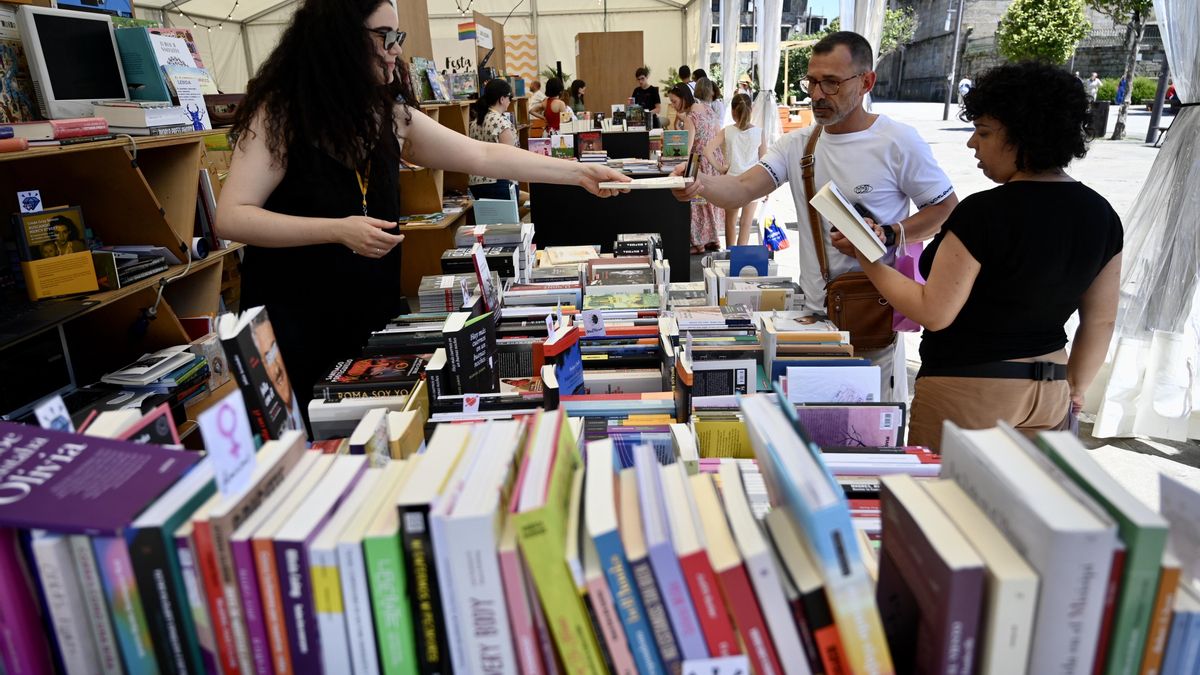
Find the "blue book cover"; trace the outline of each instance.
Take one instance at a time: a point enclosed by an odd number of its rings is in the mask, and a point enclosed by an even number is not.
[[[708,658],[709,654],[681,568],[672,543],[660,479],[659,461],[653,447],[641,444],[635,450],[635,466],[639,495],[642,506],[644,535],[651,567],[684,660]]]
[[[130,97],[134,101],[173,101],[155,54],[148,29],[143,27],[136,28],[116,28],[114,32]]]
[[[614,445],[608,438],[588,443],[584,513],[587,531],[583,536],[590,536],[595,547],[598,560],[624,631],[629,650],[640,675],[665,675],[657,644],[618,530],[619,522],[617,510],[614,469],[617,461]]]

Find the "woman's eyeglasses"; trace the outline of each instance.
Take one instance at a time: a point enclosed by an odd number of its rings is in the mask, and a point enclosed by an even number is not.
[[[396,46],[402,46],[405,40],[407,35],[405,31],[391,30],[384,28],[370,28],[366,30],[382,38],[385,51],[389,50]]]

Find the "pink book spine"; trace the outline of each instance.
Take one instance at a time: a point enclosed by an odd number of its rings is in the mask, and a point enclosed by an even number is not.
[[[271,675],[273,671],[271,660],[271,651],[261,605],[252,539],[231,540],[231,549],[236,572],[236,580],[243,607],[243,615],[246,625],[256,672],[260,675]]]
[[[515,650],[519,666],[523,675],[544,675],[537,635],[534,629],[533,616],[523,573],[519,550],[513,549],[502,552],[499,556],[500,568],[511,627],[513,632]]]
[[[605,578],[601,576],[587,582],[587,590],[600,631],[606,644],[614,672],[620,675],[637,675],[637,670],[623,628],[617,615],[616,608]]]
[[[31,578],[22,559],[16,531],[9,528],[0,528],[0,664],[8,675],[49,673],[53,670],[49,650],[32,589]]]

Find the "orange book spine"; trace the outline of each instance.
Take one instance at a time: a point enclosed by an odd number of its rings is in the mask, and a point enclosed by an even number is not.
[[[813,636],[820,654],[821,661],[825,668],[826,675],[851,675],[852,671],[835,624],[830,624],[822,628],[815,630]]]
[[[1162,568],[1153,612],[1140,671],[1141,675],[1158,675],[1165,655],[1165,647],[1173,613],[1174,599],[1182,570],[1177,566]]]
[[[282,613],[283,601],[282,592],[278,577],[273,542],[268,539],[253,539],[253,548],[259,585],[263,618],[266,625],[268,641],[271,653],[271,661],[276,675],[290,675],[294,672],[286,629]]]
[[[11,152],[17,152],[27,150],[29,146],[28,140],[24,138],[9,138],[0,140],[0,153]]]
[[[222,672],[228,675],[240,675],[241,671],[239,663],[227,605],[222,588],[210,524],[205,520],[196,520],[193,535],[196,550],[197,566],[203,579],[212,625],[216,639],[217,653]]]

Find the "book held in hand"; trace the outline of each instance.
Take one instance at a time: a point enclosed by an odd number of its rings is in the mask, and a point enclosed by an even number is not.
[[[872,263],[885,256],[886,247],[873,230],[833,182],[829,182],[818,191],[810,200],[810,204],[840,232]]]

